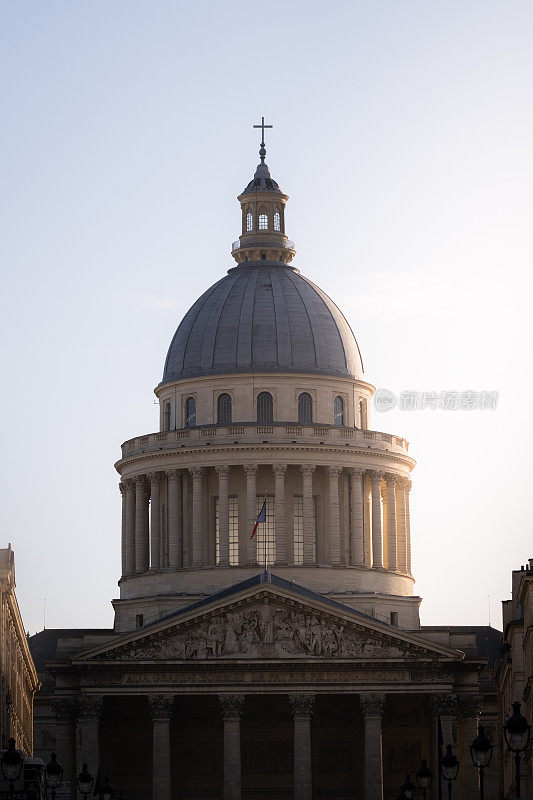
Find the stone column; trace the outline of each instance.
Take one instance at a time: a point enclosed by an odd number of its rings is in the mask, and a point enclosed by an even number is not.
[[[126,575],[133,575],[135,571],[135,504],[136,500],[135,485],[133,479],[127,479],[123,482],[126,484]]]
[[[457,707],[457,695],[452,692],[433,695],[430,699],[430,706],[434,715],[434,734],[435,750],[437,754],[437,761],[439,756],[438,750],[439,734],[439,718],[442,736],[442,754],[445,754],[447,745],[455,746],[455,741],[453,729],[454,719]]]
[[[153,733],[152,737],[153,759],[152,800],[168,800],[171,796],[171,760],[170,737],[170,720],[175,698],[171,695],[160,694],[148,697],[152,718]]]
[[[301,465],[303,502],[302,501],[303,513],[303,566],[313,565],[316,561],[316,532],[314,516],[312,479],[315,467],[312,465]]]
[[[219,491],[219,565],[224,567],[229,565],[229,499],[228,490],[229,466],[218,466],[215,468],[218,475]]]
[[[398,566],[397,551],[397,526],[396,503],[396,476],[391,474],[387,473],[385,477],[386,482],[387,500],[387,525],[388,547],[388,561],[387,568],[391,570],[397,570]]]
[[[189,469],[193,482],[193,518],[192,557],[192,563],[193,567],[202,566],[204,559],[203,522],[203,478],[205,471],[203,467],[195,467]]]
[[[77,725],[79,748],[79,762],[76,769],[81,772],[82,764],[86,763],[90,774],[96,778],[100,764],[99,733],[99,725],[103,702],[100,695],[82,695],[76,699],[78,716]]]
[[[360,468],[354,468],[349,471],[350,479],[351,503],[351,565],[364,565],[365,561],[364,556],[364,493],[363,482],[365,469]]]
[[[257,533],[251,541],[249,538],[253,529],[257,515],[256,484],[256,478],[258,469],[257,465],[244,465],[244,469],[246,478],[246,496],[247,518],[248,523],[247,532],[247,541],[250,563],[255,566],[257,563]]]
[[[56,745],[55,750],[57,754],[58,761],[63,768],[63,782],[68,782],[71,788],[71,796],[76,798],[76,734],[75,719],[76,707],[74,698],[56,698],[51,701],[52,709],[56,717]]]
[[[470,745],[478,734],[478,722],[483,700],[479,694],[457,694],[457,702],[458,722],[460,729],[459,750],[456,754],[460,761],[461,765],[459,780],[462,787],[462,796],[466,798],[476,798],[479,792],[479,780],[478,771],[472,761],[470,754]]]
[[[180,472],[177,470],[170,470],[166,472],[168,480],[167,500],[168,508],[168,535],[169,565],[172,570],[182,566],[182,545],[179,528],[179,484]]]
[[[285,510],[285,476],[287,468],[287,464],[275,464],[273,468],[275,479],[275,528],[276,550],[276,565],[287,565],[287,551]]]
[[[364,719],[365,752],[364,769],[364,783],[365,787],[364,796],[365,800],[383,800],[383,781],[382,736],[381,723],[385,700],[385,695],[372,693],[360,695],[360,701],[363,709]]]
[[[411,545],[410,522],[410,516],[409,495],[412,485],[411,480],[407,480],[406,485],[405,500],[406,510],[405,514],[406,518],[406,558],[407,572],[411,575]]]
[[[374,471],[370,473],[372,488],[372,548],[373,568],[383,567],[382,521],[381,516],[381,485],[382,473],[378,471]]]
[[[241,713],[244,695],[235,693],[218,695],[222,706],[224,730],[223,757],[223,800],[241,800],[241,748],[240,727]]]
[[[330,565],[341,565],[340,542],[340,526],[339,497],[338,482],[340,473],[342,468],[330,466],[326,469],[329,477],[329,490],[328,494],[329,510],[329,528],[330,556]]]
[[[149,473],[151,502],[151,569],[158,570],[162,568],[161,514],[160,489],[160,482],[162,475],[160,472]]]
[[[135,479],[135,572],[138,573],[148,570],[149,560],[148,542],[149,536],[147,521],[148,523],[148,497],[145,476],[137,476]]]
[[[315,699],[315,694],[299,693],[289,695],[294,721],[294,800],[312,800],[312,755],[311,732],[311,716]]]
[[[121,568],[122,576],[127,575],[127,559],[126,555],[127,551],[127,486],[125,481],[121,481],[119,484],[119,489],[121,493],[122,503],[121,528]]]
[[[397,549],[398,569],[402,572],[407,572],[407,558],[406,535],[405,504],[405,478],[398,478],[396,482],[397,525]]]

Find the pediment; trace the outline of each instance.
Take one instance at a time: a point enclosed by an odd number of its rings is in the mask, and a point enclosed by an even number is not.
[[[464,657],[463,653],[427,641],[410,633],[374,620],[358,612],[317,595],[311,598],[266,582],[256,586],[178,613],[160,622],[122,637],[112,643],[78,655],[73,663],[169,663],[195,661],[268,659],[281,660],[292,659],[317,660],[346,659],[352,661],[457,661]]]

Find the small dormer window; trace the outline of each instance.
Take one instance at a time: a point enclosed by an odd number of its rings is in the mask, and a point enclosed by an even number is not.
[[[280,214],[277,210],[274,215],[274,230],[276,231],[280,231],[281,227],[280,226]]]
[[[251,212],[249,211],[246,216],[246,231],[249,232],[253,230],[253,217]]]
[[[266,214],[260,214],[259,217],[259,230],[268,230],[268,218]]]

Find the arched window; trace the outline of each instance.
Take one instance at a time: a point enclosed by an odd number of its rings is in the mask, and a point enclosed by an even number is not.
[[[281,227],[280,226],[280,214],[277,210],[274,215],[274,230],[276,231],[280,231]]]
[[[259,215],[259,224],[258,226],[259,230],[268,230],[268,218],[266,214],[263,213]]]
[[[334,400],[334,426],[344,426],[344,402],[340,396],[336,396]]]
[[[253,230],[253,218],[252,214],[249,210],[246,216],[246,228],[247,232],[249,232]]]
[[[217,422],[220,424],[228,424],[232,422],[232,403],[230,395],[226,393],[219,395],[217,402]]]
[[[196,401],[193,397],[189,397],[186,402],[186,427],[190,428],[196,426]]]
[[[164,431],[171,431],[171,405],[168,401],[165,406],[164,415]]]
[[[367,429],[367,407],[365,399],[360,399],[359,403],[359,407],[360,425],[361,429]]]
[[[300,394],[298,400],[298,422],[301,424],[312,423],[312,401],[311,396],[305,392]]]
[[[273,420],[273,400],[272,395],[268,392],[260,392],[257,397],[257,423],[271,423]]]

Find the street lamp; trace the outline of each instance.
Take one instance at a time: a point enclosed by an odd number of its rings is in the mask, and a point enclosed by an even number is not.
[[[115,793],[113,788],[107,777],[104,784],[100,790],[100,796],[101,800],[113,800]]]
[[[22,770],[23,762],[22,756],[16,748],[14,738],[9,738],[8,748],[3,754],[0,763],[1,771],[5,781],[9,783],[9,792],[11,796],[14,791],[14,782],[17,781],[20,776]]]
[[[509,750],[515,753],[516,779],[516,797],[521,798],[520,775],[520,753],[525,751],[528,746],[530,738],[531,727],[528,723],[526,718],[520,714],[520,702],[513,702],[513,713],[508,719],[504,727],[504,733],[507,746]]]
[[[432,777],[432,773],[431,769],[427,767],[427,763],[426,759],[422,759],[421,763],[421,767],[417,770],[416,776],[418,787],[422,789],[423,795],[423,799],[426,800],[426,790],[431,787]]]
[[[80,793],[84,796],[85,800],[91,792],[93,788],[94,780],[93,776],[88,772],[87,763],[82,763],[82,769],[78,776],[77,780],[78,786]]]
[[[406,780],[403,784],[401,788],[401,796],[407,800],[411,800],[415,795],[416,788],[410,779],[410,775],[408,773],[406,776]]]
[[[50,761],[47,765],[44,771],[45,783],[46,787],[51,789],[52,800],[55,800],[56,795],[56,791],[61,785],[63,777],[63,769],[57,761],[56,753],[51,753]]]
[[[478,735],[474,740],[470,746],[470,752],[473,763],[478,768],[479,774],[480,799],[484,800],[484,769],[489,766],[492,757],[493,747],[485,733],[484,725],[479,725],[478,730]]]
[[[452,750],[452,746],[448,744],[446,753],[441,760],[441,769],[443,777],[448,783],[448,798],[451,800],[452,796],[452,783],[457,778],[459,766],[459,761],[453,753]]]

